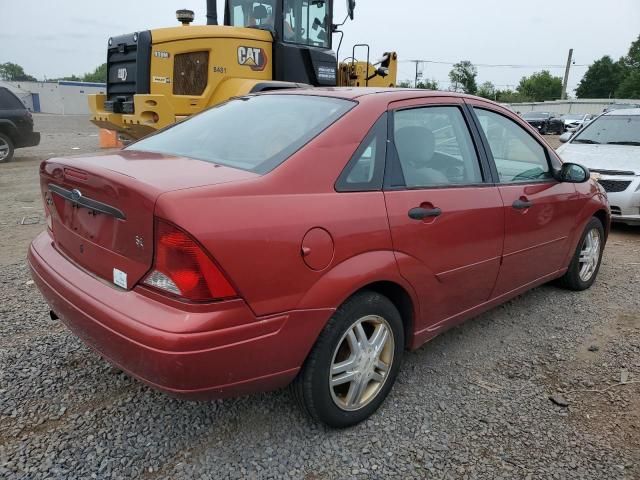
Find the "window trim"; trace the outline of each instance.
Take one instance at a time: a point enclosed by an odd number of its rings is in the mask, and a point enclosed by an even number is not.
[[[387,141],[385,175],[383,187],[384,191],[400,191],[433,190],[490,187],[494,186],[494,176],[480,138],[476,130],[476,126],[466,104],[455,102],[445,102],[441,103],[425,103],[390,109],[387,125]],[[466,125],[483,179],[483,182],[407,187],[394,139],[395,113],[402,111],[438,107],[453,107],[459,110]],[[394,169],[399,169],[402,174],[404,185],[392,185]]]
[[[387,132],[388,115],[385,111],[374,123],[340,174],[334,185],[335,191],[339,193],[378,191],[382,190],[385,174],[385,167],[388,147]],[[376,149],[374,173],[372,178],[369,182],[353,183],[348,183],[347,179],[353,168],[357,164],[365,150],[376,136],[378,136]]]
[[[495,183],[498,186],[528,185],[539,184],[543,184],[557,182],[556,175],[557,171],[554,167],[551,161],[551,155],[548,147],[544,144],[522,125],[508,116],[496,110],[490,108],[484,105],[468,104],[471,116],[480,137],[486,156],[490,163],[490,166]],[[495,160],[487,138],[482,127],[478,117],[475,111],[476,109],[481,110],[485,110],[500,116],[520,127],[522,131],[528,135],[543,149],[551,177],[546,179],[509,182],[501,182]]]

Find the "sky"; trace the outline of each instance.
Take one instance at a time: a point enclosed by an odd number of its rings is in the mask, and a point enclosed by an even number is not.
[[[448,73],[455,62],[469,60],[478,66],[478,84],[489,80],[499,88],[515,88],[521,77],[546,68],[558,76],[563,75],[569,49],[574,47],[574,61],[569,80],[569,91],[575,89],[589,64],[604,55],[610,55],[615,59],[627,53],[631,42],[640,36],[640,0],[586,0],[563,2],[537,2],[529,0],[357,0],[355,20],[347,22],[343,28],[345,36],[339,58],[350,57],[353,43],[370,43],[372,57],[377,58],[385,51],[396,50],[400,59],[398,81],[415,79],[415,65],[408,60],[426,60],[445,63],[423,63],[423,78],[438,80],[441,89],[449,86]],[[0,0],[0,64],[9,61],[22,65],[26,72],[38,78],[51,78],[87,73],[105,61],[107,40],[110,36],[140,30],[177,25],[175,10],[186,7],[196,13],[196,24],[205,24],[205,0]],[[335,21],[345,17],[346,0],[335,0]],[[223,0],[218,0],[219,18],[223,16]],[[514,65],[526,67],[494,67],[489,65]]]

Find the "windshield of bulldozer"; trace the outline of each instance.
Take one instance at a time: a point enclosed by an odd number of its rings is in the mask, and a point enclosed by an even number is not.
[[[276,19],[277,10],[274,2],[282,0],[229,0],[230,25],[238,27],[254,27],[272,30],[281,30],[284,42],[326,48],[330,48],[330,23],[331,19],[328,1],[322,0],[283,0],[283,18]]]

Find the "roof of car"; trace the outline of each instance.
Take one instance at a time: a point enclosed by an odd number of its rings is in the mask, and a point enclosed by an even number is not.
[[[454,92],[429,90],[425,89],[399,88],[388,87],[384,88],[372,87],[313,87],[307,88],[280,90],[272,90],[264,93],[271,94],[310,95],[324,96],[347,99],[354,99],[376,95],[386,95],[394,101],[419,97],[441,96],[460,97],[471,97],[470,95]]]
[[[612,110],[603,114],[603,115],[608,116],[619,116],[640,115],[640,106],[639,104],[638,108],[634,108],[620,109]]]

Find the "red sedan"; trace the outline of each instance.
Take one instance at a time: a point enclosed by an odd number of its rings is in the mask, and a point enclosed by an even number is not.
[[[557,279],[568,288],[582,291],[595,282],[611,218],[605,194],[581,165],[564,163],[529,124],[493,102],[452,93],[403,90],[345,89],[312,89],[242,97],[211,109],[115,153],[78,158],[55,158],[42,163],[40,171],[48,228],[32,242],[28,257],[34,279],[50,306],[52,315],[113,363],[153,387],[185,397],[205,399],[275,389],[291,383],[295,394],[311,417],[335,427],[350,426],[368,417],[381,405],[395,381],[405,349],[415,349],[447,329],[539,285]]]

